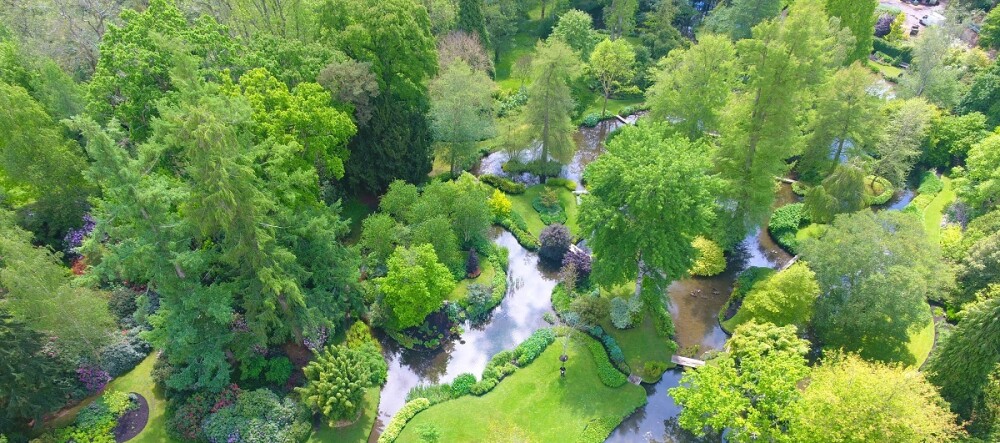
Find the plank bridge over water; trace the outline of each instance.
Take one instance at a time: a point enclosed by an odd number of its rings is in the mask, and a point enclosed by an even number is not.
[[[671,358],[672,362],[680,366],[691,368],[697,368],[705,365],[705,361],[695,359],[681,356],[677,355],[673,355]]]

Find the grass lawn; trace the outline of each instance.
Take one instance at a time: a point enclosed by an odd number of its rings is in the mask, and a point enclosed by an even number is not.
[[[926,321],[926,325],[917,332],[910,335],[910,340],[907,346],[910,353],[914,358],[915,362],[912,366],[918,368],[922,366],[929,356],[934,344],[935,336],[935,327],[933,319],[928,310],[929,315]]]
[[[873,62],[869,62],[869,66],[873,67],[879,71],[883,77],[887,80],[896,81],[902,73],[904,71],[902,69],[897,67],[885,64],[877,63]]]
[[[342,211],[341,216],[350,223],[350,232],[345,241],[349,244],[355,244],[359,239],[361,234],[362,222],[368,215],[374,212],[374,209],[370,207],[360,199],[356,197],[342,200]]]
[[[643,103],[644,99],[643,97],[628,97],[630,98],[616,99],[609,99],[607,106],[608,115],[618,114],[623,107],[637,105]],[[603,96],[598,92],[593,95],[585,111],[580,116],[580,120],[590,114],[600,114],[603,106]]]
[[[537,238],[546,225],[542,221],[538,213],[532,206],[532,201],[537,198],[545,187],[544,185],[535,185],[527,189],[526,192],[520,195],[509,195],[512,205],[512,209],[520,215],[525,221],[528,227],[528,231]],[[579,234],[579,228],[577,222],[578,209],[575,195],[567,189],[560,187],[553,187],[559,197],[567,216],[566,226],[570,229],[571,233],[575,235]]]
[[[492,261],[484,257],[480,257],[480,263],[481,273],[476,279],[463,279],[457,283],[456,288],[448,295],[448,300],[456,302],[463,300],[467,297],[469,285],[477,283],[484,285],[490,285],[496,273]]]
[[[633,373],[643,376],[643,381],[647,383],[654,383],[660,380],[660,375],[654,378],[646,376],[643,369],[646,362],[651,361],[658,361],[666,363],[669,368],[675,366],[671,361],[673,347],[670,344],[670,338],[659,337],[651,317],[647,313],[639,326],[624,330],[617,329],[609,321],[605,321],[601,326],[610,335],[616,339],[624,354],[627,362]]]
[[[929,205],[923,210],[924,224],[925,231],[931,243],[938,243],[939,241],[941,226],[941,222],[945,208],[955,200],[956,194],[952,186],[952,182],[950,178],[942,176],[943,187],[942,191],[938,193]]]
[[[440,433],[440,442],[480,442],[502,437],[497,431],[520,432],[527,440],[539,442],[578,442],[586,429],[597,421],[618,423],[646,402],[645,390],[630,383],[616,389],[604,386],[598,377],[596,364],[585,344],[579,340],[572,340],[568,349],[567,374],[565,378],[559,376],[559,357],[562,352],[562,337],[542,353],[534,362],[505,379],[492,391],[481,397],[467,396],[435,405],[416,415],[404,429],[396,441],[401,443],[420,442],[418,430],[427,425],[434,425]],[[591,432],[592,442],[603,442],[613,427],[606,432]]]
[[[378,413],[381,387],[374,387],[366,389],[365,398],[365,407],[360,418],[352,425],[340,428],[333,429],[324,424],[309,437],[308,443],[326,443],[330,442],[345,443],[366,443],[368,440],[376,420]]]

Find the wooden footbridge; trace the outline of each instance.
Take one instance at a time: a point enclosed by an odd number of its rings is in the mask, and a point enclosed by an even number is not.
[[[705,365],[705,361],[695,359],[681,356],[677,355],[673,355],[671,358],[672,362],[680,366],[691,368],[697,368]]]

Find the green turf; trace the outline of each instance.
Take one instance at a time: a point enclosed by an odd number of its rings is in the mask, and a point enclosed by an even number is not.
[[[928,315],[925,326],[915,333],[911,333],[909,342],[907,347],[915,362],[912,366],[919,368],[927,359],[934,345],[935,337],[935,327],[933,317]]]
[[[612,115],[619,114],[622,108],[641,104],[645,99],[641,97],[627,97],[629,98],[614,99],[616,98],[609,99],[607,106],[607,115]],[[579,121],[590,114],[601,114],[603,103],[603,97],[599,92],[595,92],[593,96],[589,97],[588,105],[585,111],[580,114]]]
[[[956,198],[956,194],[952,186],[952,182],[950,178],[942,176],[943,187],[942,191],[937,194],[934,199],[923,211],[924,223],[924,228],[929,240],[933,243],[939,242],[943,213],[947,206],[951,204]]]
[[[647,383],[656,383],[663,374],[654,377],[644,374],[644,366],[646,362],[655,361],[666,363],[669,368],[675,366],[671,361],[674,349],[669,338],[660,337],[656,330],[655,325],[651,317],[647,313],[639,325],[629,329],[621,330],[614,327],[609,321],[605,321],[602,326],[608,334],[615,338],[624,353],[626,361],[634,374],[643,376],[643,381]]]
[[[347,220],[350,224],[350,232],[346,240],[347,244],[355,244],[359,239],[361,234],[362,222],[368,215],[374,212],[374,209],[370,207],[356,197],[342,200],[342,210],[341,217]]]
[[[406,427],[396,441],[402,443],[419,442],[418,429],[431,424],[440,431],[440,442],[476,442],[487,441],[496,436],[490,431],[499,428],[506,430],[517,429],[527,437],[524,441],[549,442],[576,442],[595,420],[620,421],[646,402],[645,390],[630,383],[618,388],[610,388],[603,385],[597,375],[595,363],[585,344],[575,339],[571,341],[568,349],[567,374],[565,378],[559,376],[560,357],[563,338],[559,338],[531,364],[505,379],[492,391],[481,397],[468,396],[438,404],[416,415]],[[604,441],[606,434],[594,437],[592,441]]]
[[[878,70],[881,75],[887,80],[892,81],[898,80],[903,71],[902,69],[897,67],[885,64],[873,62],[869,62],[869,66],[873,67]]]
[[[463,300],[467,297],[469,285],[476,283],[489,286],[491,284],[496,272],[491,260],[481,256],[480,261],[481,274],[476,279],[463,279],[457,283],[456,288],[448,295],[448,300],[456,302]]]
[[[509,195],[512,205],[512,209],[520,215],[525,221],[528,227],[528,231],[537,238],[546,225],[542,221],[538,213],[532,206],[532,202],[542,191],[546,187],[543,185],[535,185],[527,189],[526,192],[520,195]],[[571,233],[575,235],[579,234],[579,228],[577,223],[578,209],[575,195],[567,189],[560,187],[553,187],[559,197],[567,216],[566,226],[570,229]]]
[[[324,423],[312,434],[308,440],[309,443],[328,443],[332,442],[341,443],[366,443],[368,440],[378,415],[378,409],[380,398],[381,387],[373,387],[367,389],[365,395],[365,407],[360,418],[354,423],[348,426],[337,428],[331,428]]]

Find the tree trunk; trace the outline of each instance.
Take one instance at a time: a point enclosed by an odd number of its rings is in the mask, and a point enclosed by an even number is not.
[[[601,116],[603,120],[604,116],[605,118],[609,94],[605,93],[604,95],[604,99]]]
[[[543,19],[545,18],[545,14],[546,0],[541,0],[541,17],[539,18]]]
[[[828,174],[829,175],[833,174],[836,169],[837,165],[839,164],[843,149],[845,140],[842,136],[838,141],[838,145],[836,153],[833,164]]]
[[[639,257],[637,261],[637,272],[636,287],[634,295],[636,297],[640,297],[644,279],[645,269],[642,258],[642,251],[639,252]]]

